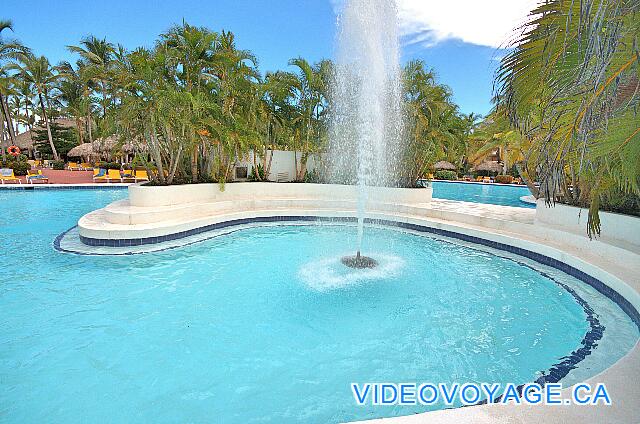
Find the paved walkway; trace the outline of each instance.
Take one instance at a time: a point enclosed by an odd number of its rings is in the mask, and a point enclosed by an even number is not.
[[[523,223],[534,223],[536,209],[531,208],[504,206],[498,205],[458,201],[437,198],[433,198],[430,204],[432,208],[446,212],[453,213],[459,213],[476,216]]]
[[[43,175],[49,178],[49,184],[84,184],[93,182],[93,171],[79,171],[57,170],[46,168],[41,169]],[[25,176],[20,177],[22,184],[28,184]],[[33,184],[45,184],[41,182],[37,182]]]

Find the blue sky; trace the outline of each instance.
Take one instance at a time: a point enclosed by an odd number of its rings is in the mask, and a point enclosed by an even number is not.
[[[194,25],[202,25],[215,30],[227,29],[235,33],[238,47],[252,50],[257,55],[261,72],[286,68],[289,58],[301,56],[313,61],[333,56],[336,15],[341,0],[211,0],[207,1],[127,0],[92,1],[88,0],[3,0],[0,18],[13,20],[14,37],[32,48],[36,54],[44,54],[54,63],[75,58],[65,47],[90,34],[132,48],[139,46],[151,46],[159,34],[183,19]],[[490,110],[491,84],[497,60],[505,52],[499,48],[508,35],[510,28],[514,28],[533,0],[450,0],[445,4],[429,0],[398,0],[404,60],[420,58],[436,71],[440,81],[450,86],[461,111],[485,114]],[[483,7],[473,10],[476,3],[482,3]]]

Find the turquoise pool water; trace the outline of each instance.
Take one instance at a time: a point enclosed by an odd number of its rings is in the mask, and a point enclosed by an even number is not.
[[[638,338],[638,330],[615,304],[568,275],[485,249],[390,229],[366,228],[365,251],[381,261],[375,271],[347,272],[337,261],[356,241],[353,227],[326,225],[297,225],[249,227],[183,248],[148,254],[117,257],[82,256],[55,252],[51,242],[83,214],[125,196],[127,191],[0,191],[0,229],[5,251],[0,295],[0,422],[225,423],[334,423],[350,420],[410,414],[428,409],[421,407],[356,407],[350,388],[351,382],[529,382],[581,345],[589,327],[584,309],[562,283],[590,305],[605,331],[593,352],[562,380],[568,384],[598,373],[626,353]]]
[[[433,181],[433,197],[443,199],[464,201],[478,203],[482,203],[529,208],[535,208],[535,205],[529,204],[521,201],[520,197],[531,194],[526,186],[516,186],[492,184]]]

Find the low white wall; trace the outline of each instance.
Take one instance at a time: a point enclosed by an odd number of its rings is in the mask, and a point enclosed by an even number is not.
[[[301,152],[279,150],[267,150],[267,164],[271,157],[271,163],[267,180],[273,182],[277,181],[286,182],[291,182],[295,180],[297,174],[296,163],[296,157],[299,164],[300,163],[302,154]],[[246,166],[248,170],[248,175],[251,175],[253,171],[253,163],[254,151],[250,151],[247,158],[239,161],[236,167],[242,166]],[[316,169],[317,164],[316,156],[312,154],[308,157],[307,164],[307,173]],[[262,160],[259,156],[255,162],[262,164]]]
[[[588,215],[588,209],[584,209],[576,207],[560,204],[550,207],[546,205],[543,199],[538,199],[536,207],[536,222],[547,224],[557,227],[563,230],[586,235]],[[640,218],[631,216],[601,211],[600,214],[601,236],[607,239],[611,239],[634,245],[640,246]]]
[[[131,206],[142,207],[152,207],[178,205],[188,203],[220,201],[231,201],[235,199],[245,199],[294,198],[300,199],[357,200],[357,187],[344,185],[293,183],[275,183],[251,182],[249,183],[229,183],[224,185],[224,190],[220,190],[220,184],[196,184],[165,186],[157,186],[133,185],[129,187],[129,202]],[[391,188],[369,187],[368,192],[369,200],[373,202],[385,202],[401,204],[427,203],[431,200],[432,188]]]

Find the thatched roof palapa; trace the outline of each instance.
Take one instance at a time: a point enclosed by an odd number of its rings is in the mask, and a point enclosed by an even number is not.
[[[95,152],[91,143],[84,143],[75,147],[68,152],[66,156],[77,157],[88,157],[97,155],[97,153]]]
[[[449,162],[445,161],[440,161],[436,163],[435,162],[434,169],[437,170],[456,170],[457,168],[455,165]]]
[[[481,171],[494,172],[498,173],[502,171],[503,169],[503,165],[496,161],[487,161],[480,164],[473,168],[473,171]]]

